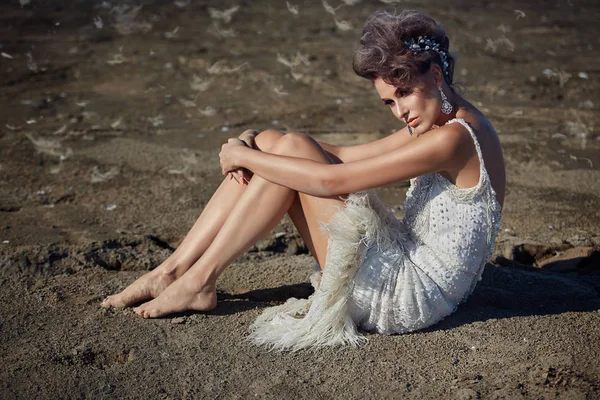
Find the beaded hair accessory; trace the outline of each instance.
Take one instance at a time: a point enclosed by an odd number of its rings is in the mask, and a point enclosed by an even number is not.
[[[441,59],[442,63],[442,68],[445,75],[449,75],[448,68],[449,65],[447,61],[447,52],[443,50],[439,49],[440,44],[433,40],[425,36],[419,36],[416,41],[413,37],[408,41],[404,41],[404,44],[411,50],[416,53],[421,51],[425,51],[432,50],[438,53]]]

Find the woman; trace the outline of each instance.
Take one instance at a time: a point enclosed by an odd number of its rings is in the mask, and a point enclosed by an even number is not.
[[[138,279],[121,293],[107,298],[101,305],[121,307],[152,299],[133,310],[146,319],[186,310],[210,311],[217,304],[216,281],[225,268],[268,232],[287,212],[322,270],[314,274],[315,293],[307,300],[290,299],[283,305],[267,309],[252,327],[251,339],[270,348],[296,350],[304,347],[359,342],[363,339],[356,327],[387,334],[408,332],[432,325],[448,315],[471,293],[494,246],[505,189],[504,163],[498,136],[483,114],[453,90],[454,58],[448,53],[449,41],[442,27],[424,13],[406,10],[398,15],[382,12],[373,13],[363,30],[360,47],[355,53],[354,70],[360,76],[371,80],[382,101],[408,127],[372,143],[341,147],[318,142],[305,135],[268,130],[258,134],[246,131],[239,139],[231,139],[221,149],[220,160],[223,173],[229,175],[215,193],[178,249],[159,267]],[[405,205],[405,217],[399,222],[382,204],[373,192],[364,190],[410,179],[412,184]]]

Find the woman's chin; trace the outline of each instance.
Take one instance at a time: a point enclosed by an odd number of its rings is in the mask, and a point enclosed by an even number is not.
[[[417,134],[418,135],[423,134],[437,127],[436,125],[432,124],[431,124],[420,123],[415,126],[411,127],[413,134]]]

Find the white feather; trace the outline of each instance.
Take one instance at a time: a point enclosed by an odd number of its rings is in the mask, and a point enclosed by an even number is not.
[[[349,195],[345,206],[331,218],[330,222],[321,226],[330,236],[328,244],[327,261],[323,273],[315,272],[311,278],[311,282],[315,288],[314,294],[307,299],[292,298],[281,305],[266,309],[251,326],[249,338],[255,344],[264,346],[270,350],[289,351],[328,346],[351,345],[356,346],[365,342],[366,338],[359,333],[348,309],[348,299],[353,283],[353,279],[366,249],[371,246],[379,246],[391,240],[388,230],[383,227],[394,225],[381,219],[393,217],[373,192],[363,192]]]

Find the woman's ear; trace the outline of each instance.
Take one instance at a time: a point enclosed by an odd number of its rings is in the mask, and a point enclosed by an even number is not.
[[[434,63],[432,63],[432,64],[429,71],[435,85],[438,86],[442,85],[444,79],[443,78],[443,74],[441,69],[438,64]]]

